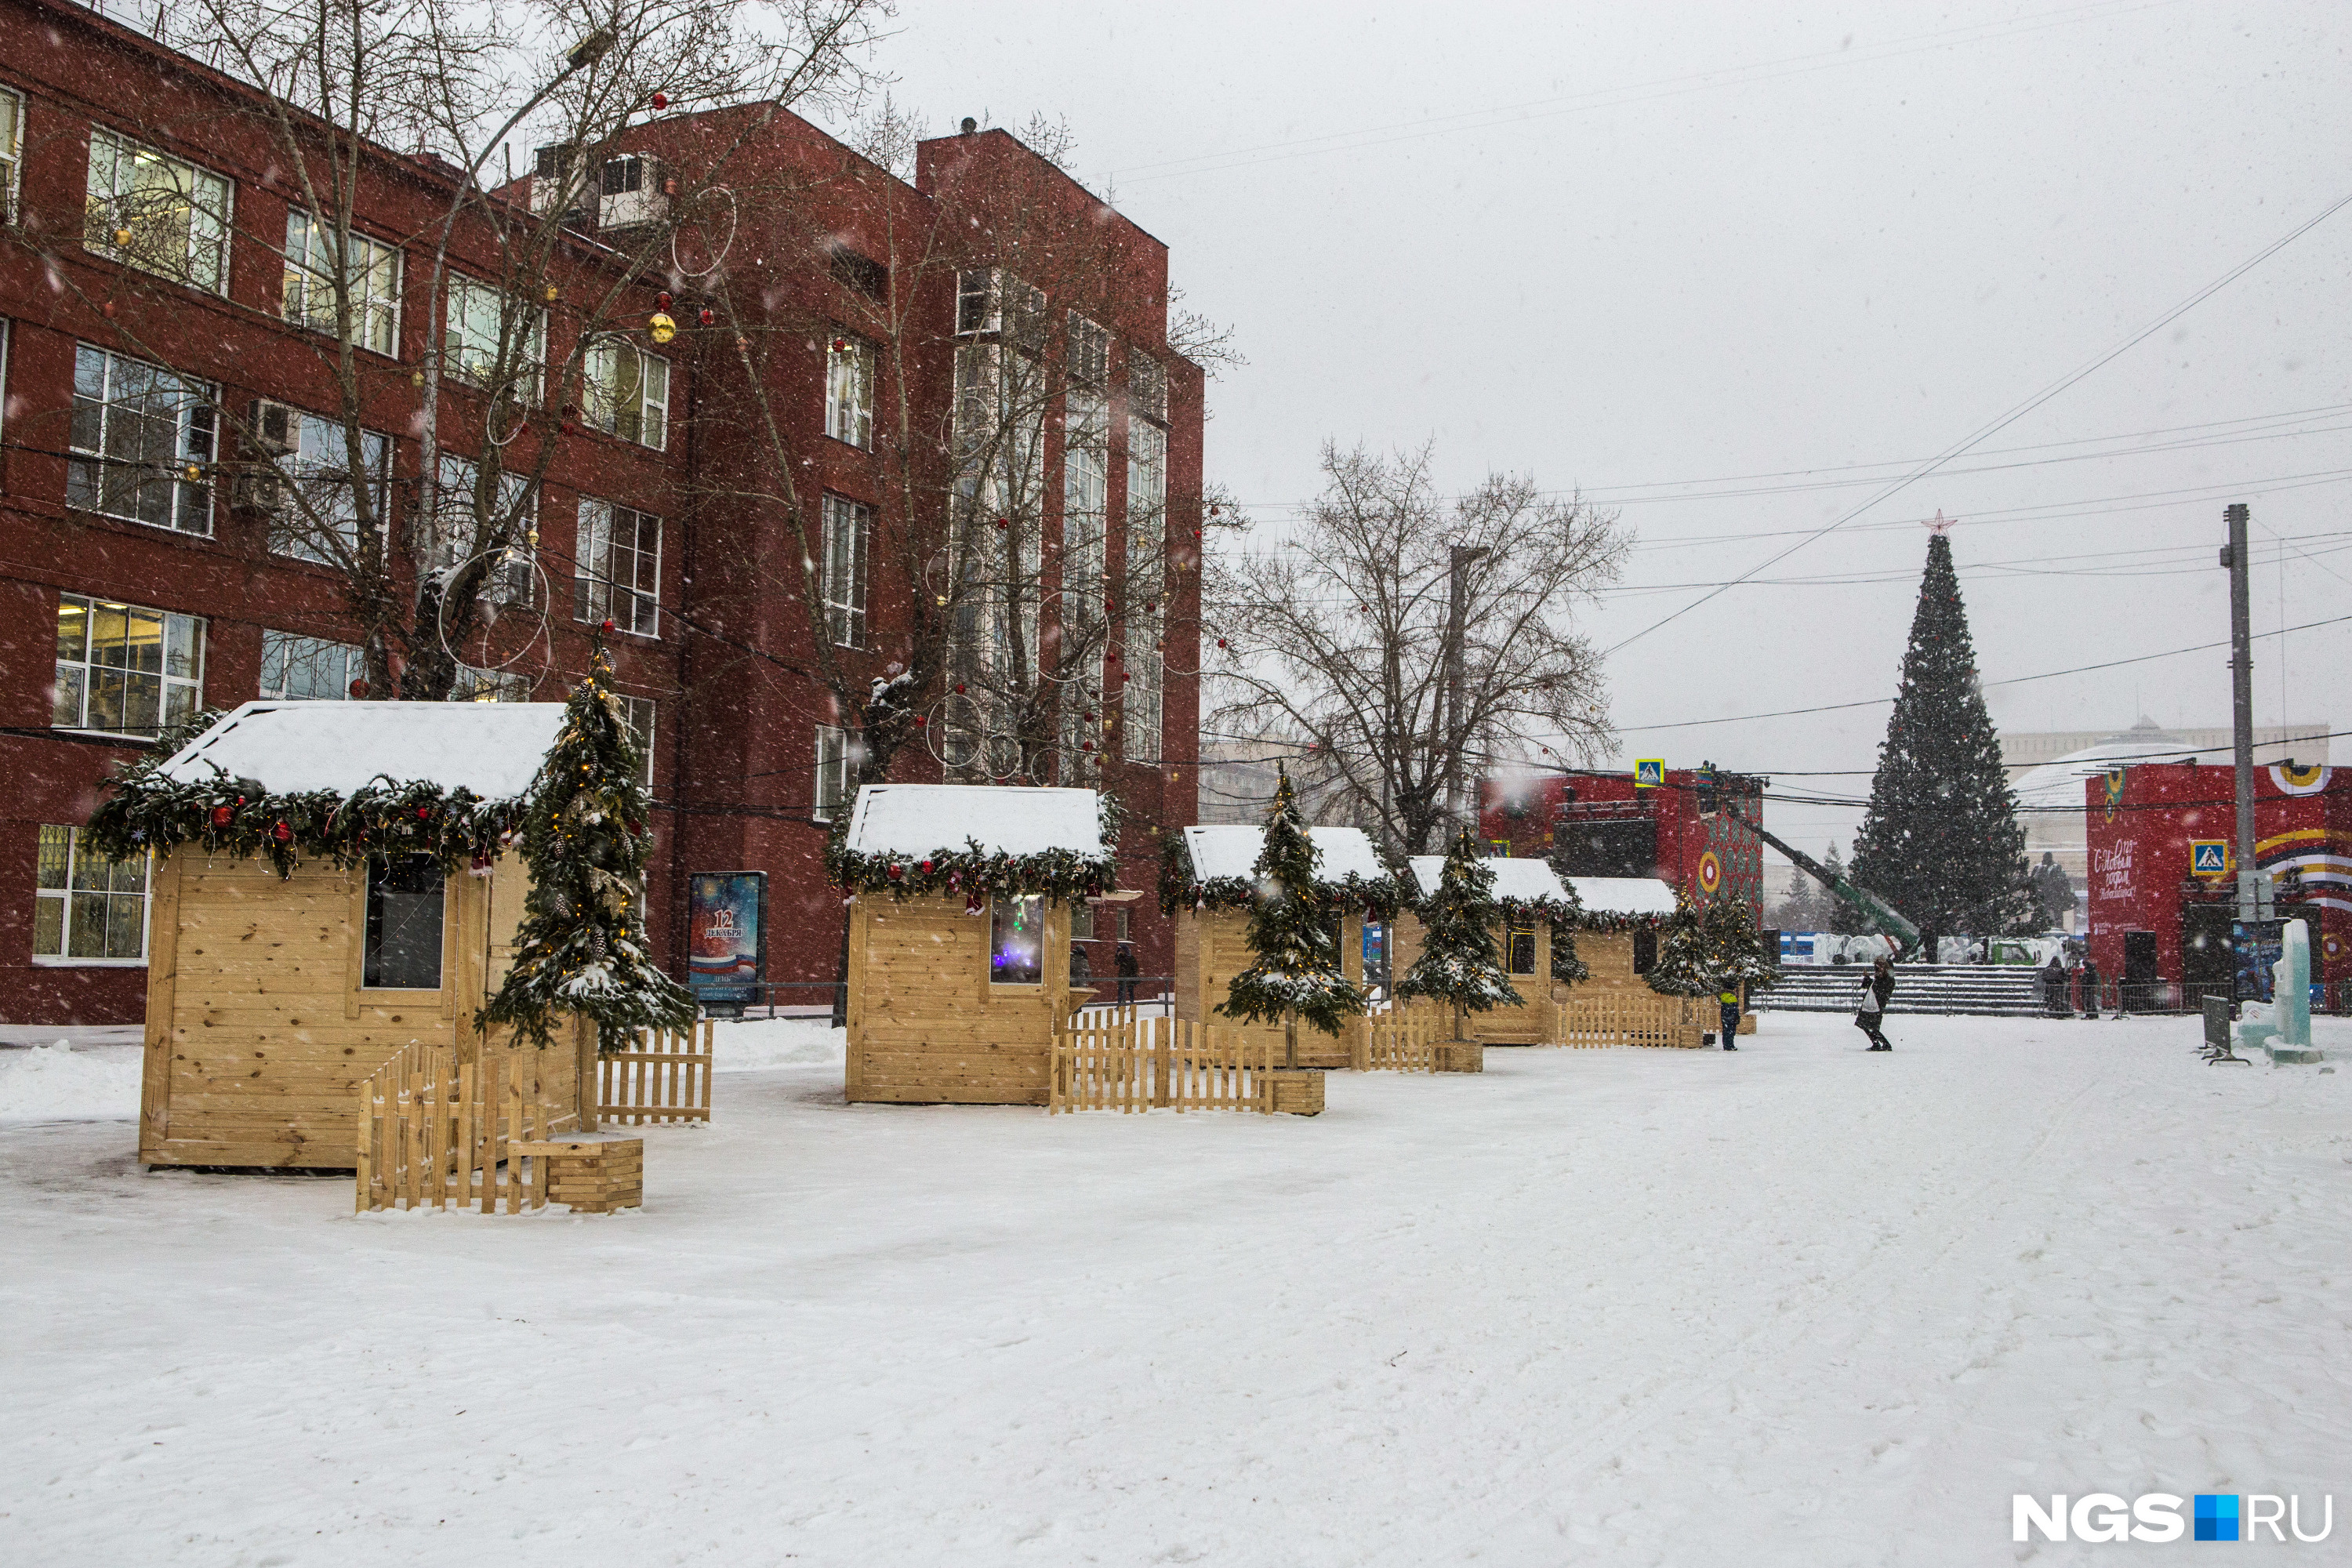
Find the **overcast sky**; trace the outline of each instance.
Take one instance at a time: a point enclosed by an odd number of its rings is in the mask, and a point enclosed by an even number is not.
[[[2117,346],[2352,190],[2352,6],[2317,3],[1803,5],[1059,5],[908,0],[883,62],[935,134],[966,113],[1014,127],[1037,110],[1070,120],[1079,173],[1164,241],[1190,305],[1234,327],[1249,363],[1212,387],[1207,467],[1270,532],[1316,488],[1318,442],[1435,445],[1450,489],[1501,468],[1618,506],[1638,540],[1625,584],[1588,621],[1601,646],[1617,644],[1869,500],[1882,486]],[[1885,707],[1679,730],[1653,725],[1892,696],[1932,513],[1948,516],[1982,670],[1989,681],[2177,648],[2228,636],[2224,575],[2212,564],[2227,500],[2254,508],[2256,632],[2352,613],[2351,209],[2347,208],[1953,464],[1608,659],[1620,755],[1715,762],[1858,798],[1884,732]],[[2229,722],[2226,654],[2210,652],[1989,690],[1997,723],[2018,730]],[[2257,643],[2256,719],[2352,722],[2352,623]],[[1809,845],[1849,838],[1859,812],[1774,803],[1767,825]]]

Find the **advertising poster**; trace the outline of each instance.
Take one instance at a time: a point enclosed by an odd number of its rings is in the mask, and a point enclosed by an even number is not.
[[[694,873],[689,879],[689,984],[699,1002],[747,1004],[760,1001],[759,984],[764,978],[763,929],[766,900],[765,872]]]
[[[2284,921],[2273,920],[2259,921],[2233,921],[2231,928],[2235,963],[2233,996],[2238,1001],[2271,1001],[2273,979],[2273,967],[2282,955]]]

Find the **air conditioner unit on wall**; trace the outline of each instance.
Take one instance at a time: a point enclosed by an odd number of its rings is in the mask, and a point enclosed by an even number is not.
[[[280,513],[286,506],[285,479],[281,471],[283,460],[294,455],[299,446],[298,412],[288,405],[266,399],[256,399],[249,406],[245,445],[248,460],[237,481],[234,504],[245,510],[272,514]]]
[[[669,214],[671,184],[659,160],[638,154],[630,154],[610,158],[603,165],[598,216],[598,228],[606,231],[664,222]]]

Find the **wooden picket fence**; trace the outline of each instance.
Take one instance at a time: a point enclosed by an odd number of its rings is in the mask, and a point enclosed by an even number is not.
[[[598,1118],[625,1124],[708,1122],[711,1114],[711,1075],[714,1058],[713,1023],[706,1018],[698,1023],[698,1032],[643,1031],[631,1048],[599,1055]]]
[[[547,1201],[548,1159],[511,1152],[510,1145],[540,1143],[549,1136],[550,1110],[527,1094],[495,1058],[478,1064],[458,1064],[450,1049],[415,1044],[405,1047],[359,1088],[355,1209],[473,1207],[486,1214],[541,1208]]]
[[[1407,1004],[1397,1005],[1362,1019],[1355,1038],[1355,1067],[1360,1070],[1389,1070],[1407,1072],[1435,1072],[1438,1041],[1453,1037],[1451,1020],[1444,1008]]]
[[[1566,1000],[1553,1005],[1555,1016],[1549,1044],[1579,1048],[1622,1047],[1695,1048],[1700,1045],[1705,1025],[1699,1014],[1699,999],[1630,992],[1606,991],[1580,994],[1573,991]]]
[[[1072,1018],[1054,1037],[1049,1084],[1048,1113],[1109,1109],[1130,1113],[1165,1107],[1177,1110],[1220,1110],[1272,1112],[1269,1079],[1279,1048],[1263,1035],[1155,1016],[1139,1016],[1133,1008],[1087,1010],[1083,1025]]]

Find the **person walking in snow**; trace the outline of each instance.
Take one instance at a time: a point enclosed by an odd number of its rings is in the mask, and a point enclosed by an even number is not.
[[[2041,974],[2048,1013],[2051,1017],[2066,1017],[2070,1012],[2067,1003],[2068,976],[2060,957],[2053,953]]]
[[[1136,996],[1139,963],[1130,942],[1122,940],[1117,945],[1114,957],[1114,970],[1118,977],[1117,1000],[1120,1005],[1132,1005]]]
[[[1738,1048],[1734,1042],[1738,1030],[1741,1016],[1740,997],[1736,988],[1726,988],[1718,993],[1719,1012],[1723,1050],[1734,1050]]]
[[[1875,961],[1870,973],[1864,977],[1855,1024],[1871,1039],[1870,1051],[1891,1051],[1891,1046],[1880,1030],[1880,1020],[1894,991],[1895,981],[1890,962],[1883,955]]]

